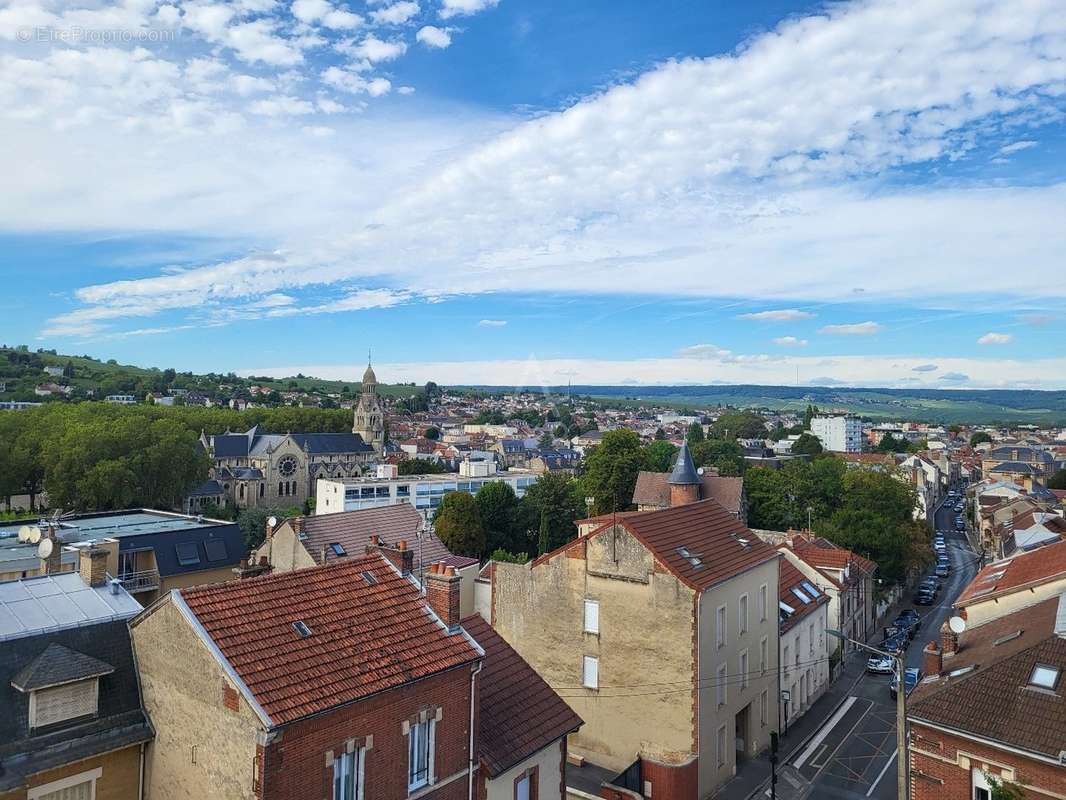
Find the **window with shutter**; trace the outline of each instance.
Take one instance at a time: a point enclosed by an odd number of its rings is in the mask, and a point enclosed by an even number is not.
[[[78,718],[95,715],[97,711],[98,687],[98,679],[93,679],[34,691],[31,697],[31,727],[39,728]]]
[[[598,658],[594,657],[586,656],[583,659],[583,674],[582,678],[583,686],[592,689],[598,689]]]
[[[73,786],[44,794],[39,796],[38,800],[92,800],[93,796],[93,781],[86,781]]]
[[[595,601],[584,600],[584,631],[590,633],[599,634],[599,603]]]

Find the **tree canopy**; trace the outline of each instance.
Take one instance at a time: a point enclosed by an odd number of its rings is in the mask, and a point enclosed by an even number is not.
[[[1049,489],[1060,490],[1066,490],[1066,468],[1057,470],[1049,479],[1047,485]]]
[[[593,498],[593,515],[625,510],[631,505],[637,474],[644,466],[644,452],[638,435],[633,430],[619,429],[605,433],[600,443],[585,457],[585,470],[582,480],[584,494]]]
[[[729,440],[759,438],[766,438],[768,434],[765,419],[760,415],[751,411],[728,411],[718,417],[711,427],[709,437],[713,439]]]
[[[574,539],[578,533],[574,521],[585,516],[586,508],[583,497],[577,481],[562,473],[545,473],[526,492],[520,503],[517,517],[515,547],[509,548],[512,552],[519,550],[518,542],[527,542],[521,549],[539,554],[552,550]]]
[[[447,468],[438,462],[427,459],[415,458],[408,458],[399,462],[397,471],[400,476],[415,475],[442,474],[447,472]]]
[[[501,481],[492,481],[484,484],[478,491],[475,497],[485,534],[486,543],[485,548],[486,552],[501,549],[517,551],[528,545],[517,529],[519,500],[509,483]]]
[[[978,431],[970,437],[970,446],[974,447],[982,443],[992,443],[993,439],[989,433],[982,431]]]
[[[696,467],[713,467],[722,476],[736,477],[744,474],[746,467],[743,448],[734,440],[708,438],[691,448],[691,456]]]
[[[486,538],[478,503],[474,496],[466,492],[455,491],[445,494],[433,517],[435,533],[448,550],[454,554],[481,559],[485,551]]]
[[[819,439],[815,436],[809,433],[802,433],[793,444],[791,450],[791,454],[816,456],[823,453],[823,447]]]

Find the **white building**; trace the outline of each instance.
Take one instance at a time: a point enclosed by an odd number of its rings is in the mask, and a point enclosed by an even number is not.
[[[811,433],[817,437],[825,450],[835,452],[862,452],[863,429],[861,420],[855,417],[842,415],[822,415],[813,417],[811,424]]]
[[[134,395],[118,394],[113,395],[107,395],[104,400],[108,403],[130,405],[137,404],[137,399]]]

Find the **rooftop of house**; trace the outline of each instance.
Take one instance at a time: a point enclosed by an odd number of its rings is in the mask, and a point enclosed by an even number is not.
[[[876,563],[848,549],[835,544],[825,538],[806,534],[798,534],[792,537],[790,545],[795,553],[806,562],[822,569],[844,570],[853,568],[871,576],[877,569]]]
[[[780,632],[785,633],[806,617],[815,612],[817,608],[828,603],[829,597],[817,587],[791,562],[786,557],[780,561],[779,584],[779,608]]]
[[[77,572],[66,572],[0,583],[0,642],[33,636],[105,622],[128,620],[141,611],[141,605],[119,586],[114,593],[110,586],[90,587]]]
[[[732,514],[739,514],[742,510],[742,502],[744,486],[743,477],[722,477],[710,474],[699,476],[702,487],[701,495],[702,499],[713,499]],[[634,489],[632,502],[637,505],[666,507],[670,505],[670,485],[669,480],[671,473],[663,473],[639,471]]]
[[[260,431],[257,425],[247,431],[240,433],[227,433],[206,437],[215,458],[240,458],[267,454],[277,447],[287,438],[291,437],[296,444],[307,453],[319,455],[355,452],[359,453],[373,450],[364,441],[360,435],[352,433],[311,433],[271,434]]]
[[[1063,674],[1066,669],[1066,593],[965,631],[958,636],[957,653],[945,656],[940,674],[928,676],[920,683],[909,700],[909,719],[926,721],[1058,760],[1066,738],[1066,698]]]
[[[479,734],[480,758],[494,778],[511,767],[579,728],[584,722],[519,654],[478,614],[462,620],[462,625],[485,651],[484,666],[480,677]]]
[[[287,723],[478,660],[483,653],[465,633],[451,634],[428,606],[415,584],[378,553],[336,560],[323,566],[220,584],[177,590],[171,597],[190,612],[218,652],[246,686],[252,706],[261,709],[264,723],[271,726]]]
[[[16,639],[0,638],[0,724],[0,792],[23,786],[30,775],[152,739],[152,733],[141,705],[137,674],[126,620],[128,616],[100,614],[89,616],[77,624],[50,627]],[[98,680],[98,714],[34,730],[29,727],[31,693],[54,686],[89,680]],[[125,595],[127,601],[136,607],[137,603]]]
[[[979,571],[954,602],[957,608],[994,599],[1000,596],[1058,579],[1066,579],[1066,541],[1045,546],[1034,552],[1021,554],[986,566]]]

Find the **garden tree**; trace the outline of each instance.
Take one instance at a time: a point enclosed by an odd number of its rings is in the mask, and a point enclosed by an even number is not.
[[[526,492],[518,505],[516,548],[518,540],[526,543],[523,549],[541,554],[558,547],[575,538],[577,533],[575,520],[585,516],[586,508],[578,482],[563,473],[545,473]],[[542,550],[540,544],[548,545]]]
[[[928,443],[927,439],[921,439],[908,443],[906,450],[906,452],[913,454],[928,450]]]
[[[962,426],[955,424],[948,427],[948,431],[954,436],[958,436],[962,431]]]
[[[644,448],[643,460],[645,469],[654,472],[669,472],[672,468],[675,461],[678,448],[668,441],[654,441]]]
[[[480,559],[485,552],[486,538],[477,500],[467,492],[456,491],[445,494],[433,515],[434,530],[437,536],[449,551],[454,554]]]
[[[555,437],[560,438],[565,438],[568,432],[566,426],[560,424],[555,427],[554,432]]]
[[[552,433],[550,430],[546,430],[538,439],[538,447],[542,449],[551,449],[554,445],[554,438]]]
[[[742,476],[745,472],[746,467],[743,448],[734,440],[726,440],[714,438],[708,438],[691,448],[691,454],[696,467],[713,467],[722,476],[731,477]]]
[[[768,435],[765,420],[760,414],[749,411],[730,411],[723,414],[712,424],[709,437],[713,439],[730,440],[741,438],[764,438]]]
[[[424,395],[430,400],[437,399],[442,395],[442,391],[438,385],[432,381],[428,381],[423,388]]]
[[[791,449],[791,453],[797,455],[809,455],[813,456],[821,454],[824,451],[820,440],[814,435],[807,433],[802,433],[793,444]]]
[[[653,438],[658,441],[664,441],[667,439],[667,435],[662,427],[657,427]]]
[[[971,436],[970,441],[970,446],[975,448],[978,444],[985,443],[992,443],[992,439],[991,435],[983,431],[979,431]]]
[[[1066,490],[1066,468],[1057,470],[1049,479],[1047,485],[1049,489],[1060,490]]]
[[[490,556],[490,560],[508,563],[524,564],[530,560],[526,552],[512,553],[504,549],[495,549]]]
[[[246,548],[250,551],[258,547],[265,539],[267,522],[270,517],[274,517],[279,521],[302,515],[300,507],[276,508],[268,508],[254,507],[240,510],[236,515],[236,521],[243,533]]]
[[[486,553],[497,549],[518,550],[526,546],[524,539],[516,530],[518,509],[518,499],[510,484],[502,481],[489,481],[480,488],[475,496],[486,539]]]
[[[700,442],[704,441],[705,437],[704,430],[702,424],[697,421],[693,421],[688,427],[686,435],[686,439],[690,447],[691,447]]]
[[[643,451],[639,437],[633,430],[619,429],[605,433],[600,443],[585,457],[585,470],[582,479],[584,495],[594,497],[592,513],[599,514],[625,510],[630,507],[637,476],[643,465]]]
[[[875,451],[883,453],[900,453],[907,452],[908,448],[908,442],[904,439],[895,437],[890,433],[886,433],[874,448]]]
[[[430,426],[426,428],[424,434],[425,438],[432,440],[438,440],[440,437],[440,429],[434,426]]]
[[[786,429],[780,420],[776,422],[774,429],[773,429],[768,436],[769,440],[776,442],[784,438],[787,434]]]
[[[398,475],[405,476],[409,475],[440,474],[446,473],[447,469],[441,464],[437,462],[419,458],[409,458],[399,462],[398,467]]]
[[[809,430],[811,425],[812,419],[819,413],[819,409],[814,404],[808,404],[804,414],[803,426],[805,430]]]

